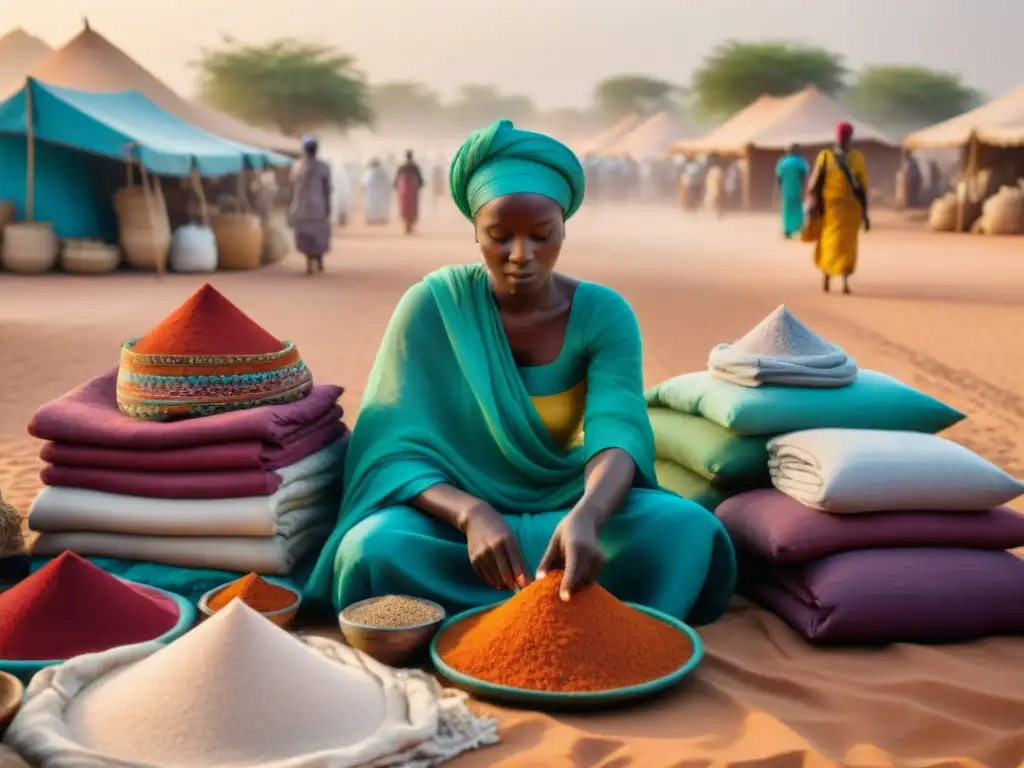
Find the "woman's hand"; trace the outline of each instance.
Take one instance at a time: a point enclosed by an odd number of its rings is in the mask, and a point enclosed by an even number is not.
[[[473,568],[483,581],[493,588],[513,590],[517,587],[526,587],[530,581],[518,545],[508,524],[498,512],[488,505],[480,502],[467,517],[465,527],[469,556]]]
[[[560,593],[561,600],[568,601],[573,593],[595,581],[605,562],[605,556],[599,541],[598,526],[593,516],[574,510],[561,521],[555,530],[537,573],[537,579],[543,578],[548,571],[563,568],[564,572]]]

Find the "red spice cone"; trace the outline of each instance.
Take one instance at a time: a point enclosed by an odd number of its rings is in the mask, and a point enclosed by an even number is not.
[[[183,304],[136,343],[132,351],[141,354],[174,355],[259,355],[280,352],[284,345],[251,319],[207,282]]]
[[[103,651],[117,646],[153,640],[172,629],[179,619],[178,608],[174,601],[162,595],[125,583],[71,552],[66,552],[0,596],[0,658],[8,660],[46,660],[65,659],[85,653]]]

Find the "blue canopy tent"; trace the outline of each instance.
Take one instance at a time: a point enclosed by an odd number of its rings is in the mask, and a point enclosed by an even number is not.
[[[12,199],[26,219],[41,218],[51,221],[59,237],[110,237],[110,216],[85,210],[81,200],[97,197],[87,159],[81,153],[138,164],[153,175],[179,177],[191,176],[216,177],[239,173],[246,168],[258,169],[292,163],[289,158],[213,135],[167,112],[137,92],[93,93],[51,86],[29,78],[25,87],[0,105],[0,198]]]

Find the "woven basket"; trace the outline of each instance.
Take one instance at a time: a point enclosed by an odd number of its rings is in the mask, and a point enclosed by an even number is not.
[[[64,244],[61,260],[64,269],[72,274],[87,275],[107,274],[116,270],[120,263],[121,255],[118,247],[100,242],[87,240],[67,240]]]
[[[42,222],[8,224],[4,229],[2,259],[3,267],[12,273],[28,275],[45,273],[54,269],[57,263],[58,251],[58,241],[51,224]]]
[[[248,270],[260,268],[264,241],[263,227],[260,218],[253,213],[223,212],[211,217],[211,227],[216,239],[218,254],[218,268],[229,270]]]
[[[14,203],[8,200],[0,200],[0,230],[7,226],[7,224],[14,221],[15,208]]]
[[[146,188],[133,186],[119,189],[114,196],[114,205],[119,227],[119,241],[127,263],[137,269],[148,271],[163,271],[171,243],[171,229],[165,203],[161,194],[147,193]]]
[[[264,240],[261,261],[264,266],[275,264],[281,261],[290,252],[292,240],[291,233],[287,225],[286,217],[281,213],[273,212],[264,220],[263,225]]]

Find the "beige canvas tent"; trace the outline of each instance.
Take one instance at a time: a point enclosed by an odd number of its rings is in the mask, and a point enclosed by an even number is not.
[[[270,131],[248,125],[206,106],[190,102],[179,95],[104,37],[86,25],[82,32],[34,66],[27,74],[43,83],[99,93],[136,90],[169,112],[202,129],[237,142],[294,156],[299,153],[298,141]],[[4,99],[25,84],[23,80],[7,93],[3,94]]]
[[[761,207],[771,203],[775,183],[774,167],[786,148],[797,143],[812,163],[818,151],[834,142],[836,124],[842,121],[849,122],[854,126],[854,146],[865,153],[873,188],[891,194],[899,165],[901,151],[897,144],[877,128],[853,118],[844,107],[815,88],[810,87],[795,94],[784,97],[763,96],[706,135],[695,139],[676,142],[668,151],[689,156],[713,154],[744,158],[748,169],[744,194],[747,205]]]
[[[600,154],[611,157],[629,157],[635,159],[642,159],[658,157],[664,157],[670,147],[686,133],[682,121],[665,112],[661,112],[652,116],[620,138],[601,150]]]
[[[904,145],[912,149],[965,147],[974,138],[981,144],[997,147],[1024,147],[1024,85],[986,104],[958,116],[908,135],[904,140]]]
[[[643,121],[641,117],[635,114],[631,114],[626,116],[612,126],[587,140],[586,140],[573,148],[579,156],[598,155],[602,153],[604,149],[619,140],[640,125]]]
[[[17,27],[0,37],[0,93],[5,94],[16,91],[24,85],[26,75],[53,51],[44,41]]]

